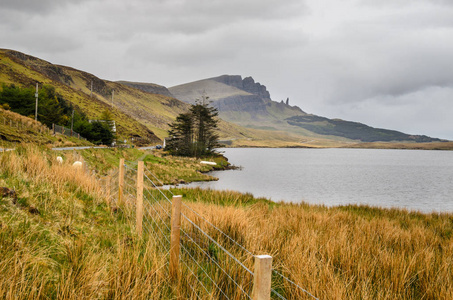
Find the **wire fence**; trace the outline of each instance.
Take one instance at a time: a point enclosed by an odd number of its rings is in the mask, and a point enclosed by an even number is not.
[[[52,128],[53,134],[59,133],[67,136],[74,137],[75,137],[82,140],[87,140],[87,139],[83,137],[78,133],[70,129],[59,125],[53,124],[52,123]]]
[[[188,204],[183,202],[181,213],[179,271],[182,282],[195,298],[234,299],[252,299],[255,255],[243,245],[244,241],[231,237]],[[171,245],[172,194],[171,190],[163,190],[158,187],[163,184],[156,176],[145,167],[144,174],[143,203],[143,235],[153,241],[161,255],[170,257]],[[103,179],[107,188],[107,197],[116,214],[123,220],[131,225],[131,231],[136,218],[137,180],[136,162],[124,162],[124,175],[119,170],[114,171]],[[317,299],[314,295],[296,283],[289,273],[273,268],[272,274],[271,299]],[[119,188],[120,176],[124,177],[123,187]]]

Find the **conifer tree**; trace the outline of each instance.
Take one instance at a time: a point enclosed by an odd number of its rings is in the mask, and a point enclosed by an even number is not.
[[[199,157],[212,155],[218,145],[218,136],[216,132],[217,128],[218,118],[217,120],[218,113],[217,109],[209,106],[208,97],[203,96],[200,102],[198,99],[195,104],[191,106],[189,112],[184,114],[180,114],[176,119],[174,123],[170,124],[170,128],[169,132],[170,140],[168,141],[166,149],[171,153],[177,155]]]

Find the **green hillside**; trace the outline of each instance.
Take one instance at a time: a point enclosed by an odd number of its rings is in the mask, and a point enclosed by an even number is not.
[[[219,130],[220,139],[230,146],[245,147],[327,147],[347,146],[362,141],[388,141],[427,142],[439,140],[421,136],[413,136],[393,131],[380,131],[362,124],[344,121],[340,124],[335,120],[328,119],[309,121],[313,116],[307,114],[298,107],[282,101],[278,102],[272,101],[266,87],[250,77],[233,76],[227,75],[198,81],[169,88],[154,84],[122,81],[118,82],[107,81],[85,72],[68,67],[58,65],[12,50],[0,49],[0,86],[13,84],[19,87],[32,88],[38,83],[40,87],[44,85],[51,86],[58,96],[72,104],[76,110],[84,114],[90,119],[101,119],[107,111],[116,123],[118,140],[134,140],[135,144],[141,145],[161,143],[167,135],[168,126],[178,114],[188,111],[189,104],[204,96],[208,96],[214,107],[218,108],[220,117]]]
[[[92,75],[66,67],[54,65],[43,60],[14,51],[4,49],[0,51],[0,84],[13,84],[17,86],[28,87],[33,87],[38,83],[40,87],[45,84],[54,87],[57,94],[74,105],[75,108],[86,114],[90,119],[98,119],[104,111],[108,110],[117,124],[117,133],[120,138],[127,138],[135,136],[139,136],[151,143],[159,142],[159,138],[154,133],[151,126],[147,126],[139,122],[130,116],[127,112],[123,110],[119,104],[113,106],[106,100],[112,89],[116,87],[115,83],[106,82]],[[91,84],[91,79],[94,83],[94,91],[92,96],[90,96],[89,87]]]
[[[359,140],[363,142],[375,142],[380,141],[384,142],[395,141],[414,141],[419,143],[424,142],[440,142],[440,139],[432,138],[427,136],[413,135],[409,135],[398,131],[376,128],[371,127],[361,123],[346,121],[338,119],[330,119],[313,115],[309,115],[305,116],[296,116],[288,118],[287,120],[290,125],[298,126],[319,134],[340,136],[354,140]]]
[[[155,84],[126,82],[113,82],[101,79],[91,74],[72,68],[53,64],[35,57],[11,50],[0,49],[0,89],[2,84],[13,84],[19,87],[33,88],[36,84],[52,86],[57,94],[71,103],[74,107],[87,115],[91,119],[99,119],[105,111],[109,111],[116,123],[118,140],[134,138],[134,142],[140,144],[153,144],[160,143],[167,136],[168,124],[174,120],[177,115],[188,110],[189,105],[172,97],[166,88]],[[220,120],[219,127],[219,135],[222,140],[228,140],[230,145],[237,146],[290,146],[299,145],[300,139],[282,132],[277,134],[262,130],[247,128]]]
[[[0,149],[7,148],[13,148],[17,145],[24,143],[31,143],[39,145],[46,145],[54,147],[65,146],[77,146],[92,145],[91,143],[74,137],[69,137],[62,135],[58,135],[54,136],[49,128],[38,122],[32,119],[4,109],[0,108]]]

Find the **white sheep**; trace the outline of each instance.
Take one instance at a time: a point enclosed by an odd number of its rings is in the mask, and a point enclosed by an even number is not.
[[[83,165],[81,161],[76,161],[73,163],[73,167],[77,169],[79,168],[81,169]]]
[[[57,158],[56,159],[59,164],[62,164],[63,162],[63,158],[61,156],[57,156]]]

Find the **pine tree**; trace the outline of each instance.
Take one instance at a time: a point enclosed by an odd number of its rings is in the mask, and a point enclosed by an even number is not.
[[[218,145],[218,136],[216,132],[218,120],[217,118],[218,114],[217,110],[214,108],[209,106],[208,98],[203,96],[201,101],[196,100],[196,104],[192,105],[188,113],[182,114],[179,115],[174,123],[170,124],[170,128],[169,132],[170,140],[168,141],[166,149],[171,153],[176,155],[200,157],[212,155]]]
[[[166,148],[172,154],[183,156],[192,156],[193,152],[193,126],[192,117],[190,113],[186,113],[184,114],[180,114],[176,119],[174,123],[170,124],[170,129],[168,132],[170,138],[167,143]]]

